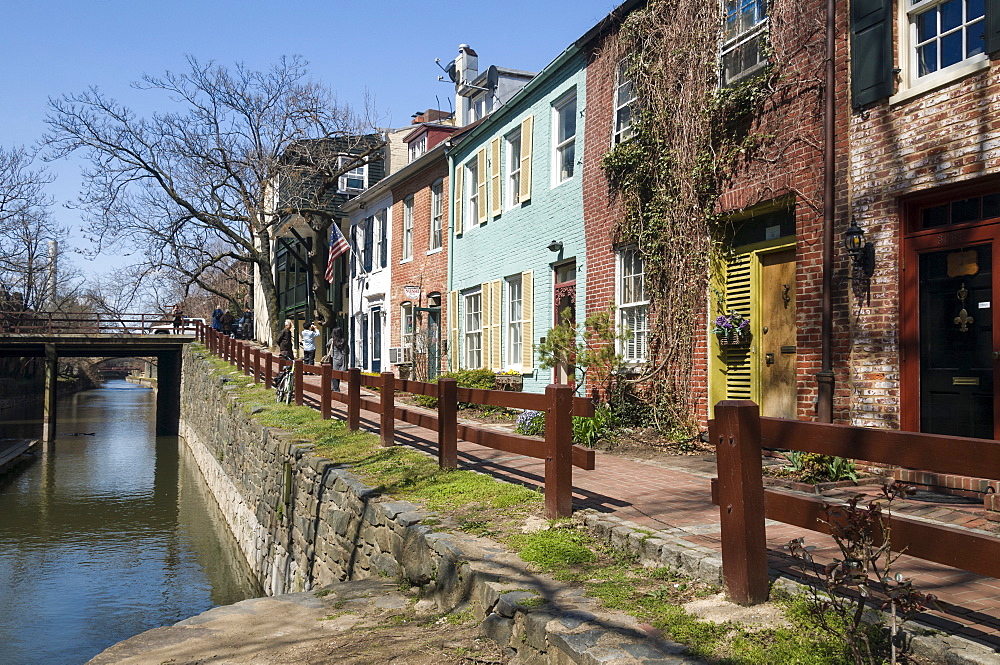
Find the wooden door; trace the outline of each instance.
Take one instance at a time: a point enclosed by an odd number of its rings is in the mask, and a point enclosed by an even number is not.
[[[994,438],[994,399],[992,285],[992,243],[978,245],[923,253],[919,258],[920,426],[921,432],[981,438]]]
[[[796,419],[797,390],[796,367],[796,278],[795,249],[759,255],[759,288],[756,299],[758,323],[755,327],[758,333],[755,345],[761,416]]]

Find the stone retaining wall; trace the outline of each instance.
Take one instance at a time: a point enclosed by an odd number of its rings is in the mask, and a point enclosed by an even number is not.
[[[582,662],[625,663],[697,662],[680,655],[685,648],[650,634],[631,617],[606,610],[574,588],[569,588],[533,571],[517,557],[492,541],[443,531],[448,522],[408,502],[387,500],[343,468],[313,453],[311,445],[300,442],[290,433],[263,427],[239,408],[225,379],[216,375],[200,353],[189,348],[184,353],[181,432],[256,578],[268,595],[308,590],[346,580],[383,576],[420,588],[422,596],[434,600],[439,610],[471,609],[482,624],[485,634],[506,649],[513,662],[566,664]]]

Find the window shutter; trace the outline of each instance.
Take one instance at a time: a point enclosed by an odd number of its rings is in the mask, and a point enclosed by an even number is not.
[[[381,246],[381,251],[380,264],[384,269],[387,265],[388,249],[388,215],[387,211],[382,211],[382,216],[380,220]]]
[[[745,253],[734,256],[730,259],[726,268],[725,302],[728,309],[737,312],[749,318],[751,314],[751,254]],[[752,369],[749,349],[742,347],[722,347],[721,353],[725,366],[726,399],[753,399],[752,385]]]
[[[492,359],[491,355],[492,347],[491,339],[492,331],[491,319],[492,309],[492,297],[491,284],[487,282],[480,285],[480,304],[481,358],[482,368],[492,368]]]
[[[495,138],[491,141],[490,148],[490,180],[491,184],[490,199],[490,215],[494,217],[501,215],[502,210],[501,169],[501,142],[500,138]]]
[[[364,259],[363,268],[365,272],[371,272],[372,268],[373,242],[373,227],[374,219],[370,217],[364,221]]]
[[[985,42],[986,53],[991,54],[1000,50],[1000,0],[986,0],[985,11]]]
[[[487,197],[487,165],[486,148],[481,148],[477,154],[477,182],[476,184],[478,192],[478,222],[481,224],[486,223],[488,218]]]
[[[852,103],[854,108],[859,108],[893,94],[892,26],[891,15],[892,0],[853,0],[851,4],[851,82]]]
[[[533,115],[530,115],[521,122],[521,144],[520,167],[520,181],[519,198],[521,202],[529,200],[531,195],[531,163],[532,157]]]
[[[528,373],[533,372],[533,276],[531,271],[522,272],[522,306],[523,310],[522,317],[522,373]]]
[[[463,209],[464,193],[463,189],[464,179],[464,164],[458,164],[455,169],[454,196],[454,234],[457,236],[463,234]]]
[[[459,345],[459,316],[458,291],[454,290],[449,293],[448,310],[446,314],[449,325],[448,347],[449,365],[452,371],[459,370],[458,360],[460,356]]]
[[[492,348],[491,350],[492,362],[492,369],[495,371],[502,371],[504,364],[503,359],[501,339],[502,319],[502,280],[496,280],[491,283],[492,289],[491,302],[492,300],[491,325],[492,330],[491,335]]]
[[[350,253],[350,258],[351,276],[356,277],[358,270],[358,263],[360,259],[359,244],[357,236],[358,229],[358,225],[352,225],[349,230],[351,240],[350,243],[352,251]]]

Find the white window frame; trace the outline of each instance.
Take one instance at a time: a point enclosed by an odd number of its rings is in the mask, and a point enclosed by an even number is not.
[[[506,184],[505,209],[510,210],[520,205],[521,149],[521,139],[522,135],[520,127],[506,136],[504,140],[506,167]]]
[[[443,244],[444,193],[444,186],[443,179],[437,179],[431,186],[431,221],[428,253],[441,251]]]
[[[389,208],[383,207],[374,213],[371,228],[373,235],[372,248],[373,246],[372,261],[372,273],[380,272],[383,268],[381,261],[382,251],[383,228],[390,223]],[[387,266],[391,258],[391,253],[386,247],[387,253]],[[386,229],[385,237],[387,243],[392,242]]]
[[[989,55],[984,52],[967,57],[945,68],[920,76],[918,49],[917,17],[943,4],[946,0],[922,0],[911,5],[909,0],[898,3],[897,17],[900,54],[899,61],[902,68],[898,93],[890,98],[890,103],[896,103],[989,67]],[[963,15],[963,23],[957,30],[965,30],[969,24]],[[985,25],[985,16],[971,22]],[[936,38],[940,44],[941,35],[937,34]]]
[[[576,172],[576,148],[575,144],[578,132],[577,101],[576,89],[574,89],[560,98],[552,105],[552,143],[553,147],[552,164],[552,185],[556,186],[572,179]],[[563,139],[559,139],[562,126],[562,119],[572,108],[573,126],[573,134]],[[572,153],[568,164],[570,172],[564,176],[564,163],[567,153]]]
[[[413,259],[414,208],[414,196],[410,195],[405,198],[403,202],[404,213],[403,218],[402,249],[402,254],[401,263],[407,262]]]
[[[722,0],[723,16],[723,26],[722,45],[720,55],[720,86],[724,87],[738,82],[754,74],[767,64],[767,59],[763,57],[761,48],[765,42],[769,25],[768,0]],[[731,35],[726,35],[728,12],[727,5],[732,2],[736,3],[738,9],[741,2],[755,2],[755,13],[763,5],[763,16],[757,16],[755,21],[752,25],[743,27]],[[725,59],[727,55],[735,52],[757,40],[757,48],[759,58],[757,62],[747,68],[728,76],[725,69]],[[738,10],[735,15],[740,16]]]
[[[464,165],[464,173],[463,182],[465,191],[463,204],[464,224],[464,228],[467,229],[479,226],[479,220],[480,216],[479,207],[480,203],[479,199],[478,158],[474,153],[473,158]]]
[[[417,139],[411,142],[408,147],[409,162],[412,162],[418,159],[426,153],[427,149],[427,134],[425,133]]]
[[[400,304],[400,327],[401,343],[403,358],[403,363],[412,363],[415,337],[415,311],[413,302],[408,301]]]
[[[522,274],[506,278],[504,285],[504,303],[506,312],[505,335],[507,341],[506,348],[506,368],[516,370],[521,370],[523,359],[523,289]]]
[[[477,289],[463,293],[462,314],[462,334],[463,346],[462,353],[463,369],[479,369],[483,367],[483,359],[482,296],[481,289]]]
[[[612,146],[628,141],[634,134],[632,113],[634,103],[636,99],[634,81],[628,77],[627,72],[630,58],[626,57],[620,60],[616,68],[616,73],[614,95],[614,105]],[[622,125],[621,120],[623,112],[627,112],[627,124]],[[629,96],[622,102],[623,91]]]
[[[342,192],[360,192],[367,188],[368,182],[368,165],[364,164],[354,168],[340,176],[338,183],[338,189]],[[338,163],[341,168],[345,166],[356,159],[356,157],[347,155],[340,155]],[[348,184],[351,179],[357,179],[360,177],[361,183],[361,187],[350,187]]]
[[[632,330],[632,339],[619,341],[618,351],[626,364],[639,364],[645,362],[648,358],[649,326],[649,300],[645,293],[645,265],[638,247],[632,245],[619,248],[616,252],[616,271],[615,292],[617,316],[615,324],[624,330]],[[645,327],[632,325],[640,314]],[[635,258],[639,261],[641,272],[631,272],[635,265]]]

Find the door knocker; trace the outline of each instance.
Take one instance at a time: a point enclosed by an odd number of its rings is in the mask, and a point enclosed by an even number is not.
[[[957,325],[959,325],[959,332],[967,332],[969,329],[969,324],[974,323],[974,318],[969,315],[965,307],[965,303],[968,297],[969,293],[964,282],[955,296],[960,300],[962,307],[958,316],[954,318],[953,322]]]

